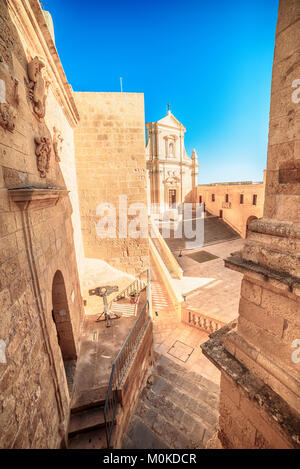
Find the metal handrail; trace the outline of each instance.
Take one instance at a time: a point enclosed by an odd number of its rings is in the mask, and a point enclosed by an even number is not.
[[[118,395],[117,395],[119,387],[131,363],[136,351],[137,347],[150,320],[149,311],[149,300],[147,300],[142,309],[142,310],[129,334],[123,344],[116,358],[113,363],[109,383],[105,402],[104,411],[107,444],[107,448],[110,448],[111,439],[114,426],[117,409],[118,399]],[[149,287],[149,281],[148,283],[148,289]]]

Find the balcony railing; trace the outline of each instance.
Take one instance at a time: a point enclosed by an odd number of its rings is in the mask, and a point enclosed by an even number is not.
[[[127,371],[134,358],[137,348],[150,321],[149,308],[149,298],[144,305],[132,329],[126,339],[113,364],[104,408],[104,413],[106,430],[107,448],[110,448],[112,435],[114,427],[118,403],[118,390]],[[149,280],[146,288],[149,289]]]

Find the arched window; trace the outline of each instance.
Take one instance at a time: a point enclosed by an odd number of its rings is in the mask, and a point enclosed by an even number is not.
[[[169,143],[169,157],[171,157],[171,158],[175,156],[174,153],[174,143],[170,142],[172,143]]]

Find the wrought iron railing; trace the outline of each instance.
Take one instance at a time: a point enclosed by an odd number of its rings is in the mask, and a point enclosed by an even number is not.
[[[105,402],[104,413],[106,430],[107,448],[110,448],[112,435],[115,423],[118,401],[118,390],[127,371],[134,357],[136,350],[146,328],[150,320],[149,311],[149,301],[147,300],[132,329],[126,339],[112,366],[108,389]]]

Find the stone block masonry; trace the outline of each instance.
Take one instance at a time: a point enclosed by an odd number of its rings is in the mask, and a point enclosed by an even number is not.
[[[83,318],[83,307],[80,290],[76,253],[80,262],[81,241],[79,216],[72,217],[72,212],[78,213],[75,164],[73,146],[73,129],[77,122],[78,116],[72,95],[43,15],[39,1],[8,0],[0,2],[0,86],[1,92],[0,115],[0,339],[1,349],[0,372],[0,448],[59,448],[63,442],[68,424],[70,399],[64,364],[65,358],[75,359],[78,349],[78,339]],[[54,126],[59,132],[59,145],[54,149]],[[75,227],[77,235],[77,254],[74,247],[73,231]]]
[[[81,118],[80,122],[75,131],[75,149],[81,220],[85,256],[91,258],[99,258],[108,262],[114,267],[131,274],[136,274],[147,268],[149,264],[149,246],[147,237],[134,239],[128,237],[118,238],[119,214],[119,195],[126,195],[128,207],[134,203],[147,204],[145,147],[144,106],[144,94],[128,93],[76,92],[75,99]],[[109,203],[115,205],[117,212],[117,223],[116,238],[102,238],[97,235],[96,226],[100,218],[97,214],[97,207],[102,203]],[[129,216],[129,221],[135,217]]]

